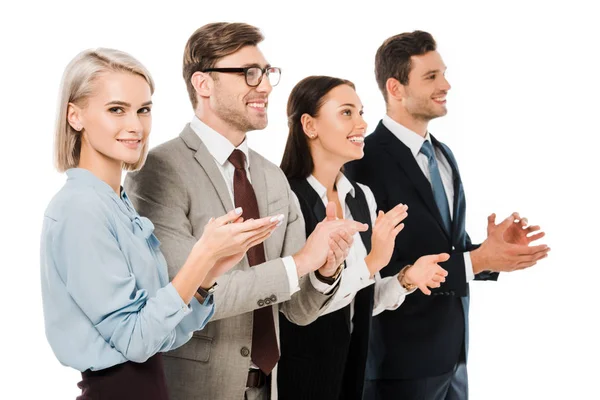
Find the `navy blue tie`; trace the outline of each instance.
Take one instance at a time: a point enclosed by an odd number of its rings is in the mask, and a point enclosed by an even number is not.
[[[451,219],[448,201],[441,177],[438,166],[433,147],[430,141],[426,140],[419,151],[428,158],[428,162],[431,184],[435,201],[439,210],[443,222],[448,233],[451,234]]]

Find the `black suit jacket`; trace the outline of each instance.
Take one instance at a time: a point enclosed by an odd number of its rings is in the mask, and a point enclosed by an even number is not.
[[[280,341],[281,355],[278,365],[278,394],[281,399],[292,400],[296,399],[327,400],[362,400],[374,298],[374,285],[370,285],[357,293],[354,300],[354,315],[353,320],[354,330],[350,334],[350,305],[322,316],[308,326],[296,325],[284,318],[280,318]],[[290,186],[297,196],[304,217],[307,237],[325,217],[326,211],[322,200],[306,179],[290,179]],[[355,189],[355,197],[348,195],[346,202],[355,220],[369,225],[367,232],[361,232],[361,238],[367,250],[371,248],[371,224],[369,208],[363,191],[356,183],[351,181]]]
[[[374,194],[379,208],[386,212],[399,203],[407,204],[409,208],[404,230],[397,236],[394,252],[390,262],[381,272],[382,277],[397,274],[405,265],[414,263],[420,256],[445,252],[450,254],[450,259],[441,265],[450,273],[441,287],[432,291],[432,296],[425,296],[419,290],[408,296],[400,308],[394,311],[387,311],[374,318],[371,336],[368,375],[369,379],[415,379],[443,374],[450,371],[461,358],[465,358],[466,347],[465,338],[468,331],[468,296],[469,290],[465,275],[464,252],[473,250],[478,247],[472,243],[465,230],[465,197],[456,161],[450,149],[432,136],[433,147],[440,148],[452,167],[454,191],[453,217],[451,233],[446,231],[434,199],[430,183],[422,172],[410,150],[380,122],[375,131],[365,139],[365,157],[346,165],[346,174],[353,179],[369,186]],[[479,274],[476,279],[496,279],[498,274]]]

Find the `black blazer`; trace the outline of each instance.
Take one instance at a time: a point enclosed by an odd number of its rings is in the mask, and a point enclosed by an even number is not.
[[[357,292],[354,303],[353,332],[350,334],[350,305],[320,317],[308,326],[295,325],[284,318],[280,318],[280,350],[281,355],[278,365],[278,394],[281,399],[309,399],[313,400],[362,399],[374,297],[374,284]],[[298,198],[305,221],[307,238],[312,232],[318,223],[325,218],[325,207],[320,197],[305,179],[291,179],[290,185]],[[348,195],[346,202],[355,220],[369,225],[368,231],[361,233],[361,238],[368,252],[371,246],[371,224],[369,208],[363,191],[356,183],[351,181],[355,189],[355,197]]]
[[[346,173],[353,179],[369,186],[373,192],[379,208],[386,212],[399,203],[407,204],[409,208],[404,230],[397,237],[391,262],[381,272],[382,277],[397,274],[405,265],[414,263],[420,256],[445,252],[451,255],[450,259],[441,265],[450,273],[441,287],[432,291],[432,296],[425,296],[418,290],[409,296],[397,310],[383,313],[373,319],[368,370],[368,379],[414,379],[439,375],[450,371],[461,358],[465,358],[465,341],[468,310],[468,286],[466,279],[463,252],[476,249],[465,230],[465,197],[456,161],[450,149],[432,136],[433,145],[441,150],[452,167],[454,188],[452,232],[446,232],[432,193],[431,185],[419,167],[409,148],[400,141],[380,122],[374,132],[366,137],[363,159],[346,164]],[[497,279],[497,274],[479,274],[476,279]]]

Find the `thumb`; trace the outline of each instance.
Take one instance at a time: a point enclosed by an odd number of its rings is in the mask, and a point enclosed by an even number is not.
[[[326,220],[329,221],[335,221],[337,218],[336,211],[336,204],[333,202],[328,202],[326,209]]]
[[[443,262],[447,261],[450,257],[450,255],[446,253],[442,253],[435,255],[433,261],[437,262],[435,263]]]
[[[488,229],[493,228],[495,225],[496,215],[494,212],[487,217],[488,225]]]

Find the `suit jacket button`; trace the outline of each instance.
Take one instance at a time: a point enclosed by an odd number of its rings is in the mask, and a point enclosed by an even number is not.
[[[270,299],[272,302],[276,302],[277,301],[277,297],[274,295],[273,294],[270,298]]]
[[[246,347],[245,346],[241,348],[240,353],[243,357],[248,357],[250,353],[250,350]]]
[[[270,298],[266,298],[264,301],[265,304],[268,305],[272,302],[271,301]]]
[[[257,302],[257,303],[259,307],[260,307],[264,306],[264,302],[262,299]]]

